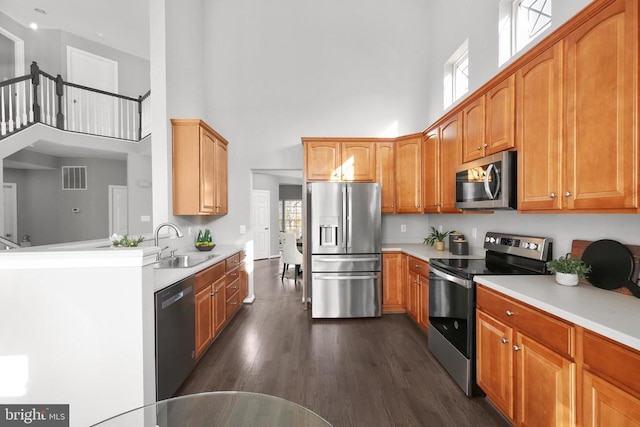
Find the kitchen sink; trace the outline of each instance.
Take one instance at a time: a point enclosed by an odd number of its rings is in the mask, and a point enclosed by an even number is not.
[[[216,256],[215,255],[211,255],[204,257],[195,256],[187,255],[175,255],[171,257],[164,258],[154,264],[154,268],[166,269],[177,268],[189,268],[204,262]]]

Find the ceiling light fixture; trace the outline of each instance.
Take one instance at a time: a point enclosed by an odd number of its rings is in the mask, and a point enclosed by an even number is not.
[[[29,25],[29,27],[33,30],[37,30],[38,28],[38,24],[34,22],[31,22]]]

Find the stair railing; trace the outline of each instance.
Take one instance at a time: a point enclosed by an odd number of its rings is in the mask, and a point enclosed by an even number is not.
[[[64,81],[60,75],[54,76],[40,70],[36,62],[32,62],[29,75],[0,82],[0,139],[7,137],[36,123],[40,123],[63,130],[134,141],[138,141],[149,134],[151,126],[150,91],[137,98],[129,97]]]

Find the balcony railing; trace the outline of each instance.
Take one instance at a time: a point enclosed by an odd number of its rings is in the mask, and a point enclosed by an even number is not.
[[[136,98],[129,97],[79,85],[64,81],[60,75],[54,77],[40,70],[36,62],[32,62],[30,74],[5,81],[0,84],[0,139],[7,137],[36,123],[40,123],[63,130],[134,141],[138,141],[150,134],[151,123],[150,104],[150,91]]]

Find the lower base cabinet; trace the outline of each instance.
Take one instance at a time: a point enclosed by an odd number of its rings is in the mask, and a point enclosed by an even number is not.
[[[608,339],[590,331],[584,331],[583,348],[584,363],[582,374],[582,426],[640,426],[640,352]]]
[[[242,266],[238,266],[240,255],[236,254],[196,274],[195,313],[195,354],[196,358],[200,357],[212,342],[215,337],[222,329],[230,318],[237,312],[241,305],[244,297],[241,297],[242,271]]]
[[[570,357],[574,352],[573,327],[568,324],[478,285],[477,291],[476,334],[476,355],[477,383],[499,410],[516,426],[576,426],[576,364]],[[556,337],[564,335],[568,337],[564,354],[551,348],[546,342],[557,342]],[[540,332],[537,325],[545,325],[544,332]]]
[[[401,252],[394,253],[382,253],[382,260],[383,293],[382,304],[382,313],[402,313],[406,311],[405,304],[405,297],[404,274],[406,267],[403,266],[405,257]]]
[[[640,427],[640,352],[591,331],[564,321],[478,284],[477,288],[476,335],[476,353],[477,383],[496,407],[516,426],[529,426]]]

